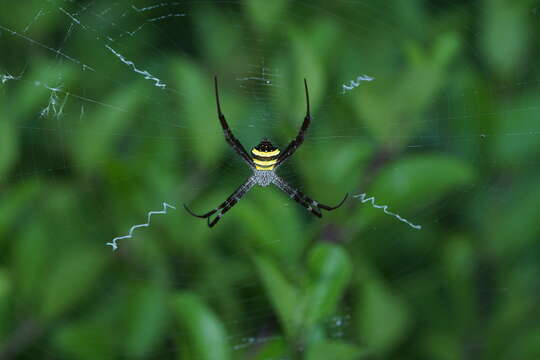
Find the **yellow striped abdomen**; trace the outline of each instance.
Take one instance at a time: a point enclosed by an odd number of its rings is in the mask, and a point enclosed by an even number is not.
[[[254,156],[252,158],[257,170],[273,170],[277,162],[277,159],[280,152],[279,149],[274,149],[270,151],[263,151],[253,148],[251,151]]]

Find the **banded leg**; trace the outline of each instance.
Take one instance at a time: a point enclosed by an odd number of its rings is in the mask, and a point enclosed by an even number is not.
[[[304,80],[306,99],[307,108],[305,117],[301,127],[295,139],[291,141],[285,149],[279,156],[277,161],[276,168],[278,167],[294,153],[297,149],[304,141],[305,134],[311,122],[309,98],[307,83],[306,78]]]
[[[186,204],[184,204],[184,208],[192,215],[196,217],[203,218],[207,218],[208,226],[213,227],[225,213],[231,209],[255,184],[255,183],[251,176],[246,182],[239,187],[221,204],[216,208],[204,214],[200,215],[196,214],[188,208]],[[218,213],[215,218],[211,222],[210,218],[214,213]]]
[[[253,161],[243,146],[237,138],[233,134],[226,120],[224,115],[221,110],[218,90],[217,75],[214,79],[215,83],[215,91],[216,101],[218,116],[220,123],[224,133],[225,138],[228,144],[235,150],[238,155],[242,157],[245,162],[252,168],[255,168]]]
[[[294,188],[287,183],[280,177],[276,177],[274,184],[280,189],[289,195],[293,199],[299,203],[303,206],[309,211],[313,214],[318,217],[322,217],[321,209],[328,211],[331,211],[340,207],[344,203],[348,196],[348,192],[343,199],[338,205],[334,206],[329,206],[318,202],[310,198],[297,189]]]

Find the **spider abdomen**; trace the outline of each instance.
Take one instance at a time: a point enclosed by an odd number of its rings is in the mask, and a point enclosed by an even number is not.
[[[269,140],[264,140],[251,150],[252,154],[252,159],[255,164],[257,170],[274,170],[280,152]]]
[[[257,157],[253,157],[253,161],[257,170],[273,170],[277,162],[277,156],[270,158],[261,158],[263,157],[255,156]]]

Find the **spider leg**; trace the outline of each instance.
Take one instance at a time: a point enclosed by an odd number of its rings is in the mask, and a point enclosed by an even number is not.
[[[314,215],[320,218],[323,216],[320,210],[316,205],[312,204],[313,201],[304,194],[298,190],[291,187],[291,186],[281,179],[275,182],[276,186],[289,195],[291,199],[295,200],[309,211]]]
[[[310,108],[309,99],[308,88],[306,79],[304,79],[305,90],[306,96],[306,100],[307,108],[305,117],[301,127],[298,134],[295,139],[290,142],[283,152],[279,155],[276,166],[277,167],[286,160],[297,150],[299,146],[303,143],[305,134],[311,122]]]
[[[189,208],[186,204],[183,204],[183,205],[187,212],[191,214],[193,216],[201,218],[206,218],[210,216],[215,213],[218,209],[218,208],[212,210],[204,214],[200,215],[196,214],[190,209]]]
[[[318,217],[322,217],[322,213],[321,210],[331,211],[340,207],[344,203],[348,196],[348,194],[346,194],[343,200],[337,205],[332,207],[318,202],[310,198],[297,189],[296,189],[289,185],[289,184],[279,177],[273,182],[275,185],[290,196],[294,200],[298,202],[314,215]]]
[[[341,202],[337,205],[332,207],[330,206],[319,203],[318,202],[318,207],[325,210],[330,211],[334,210],[340,207],[341,207],[348,197],[349,194],[347,193],[346,192],[345,196]]]
[[[255,168],[253,161],[243,146],[237,138],[233,134],[221,110],[219,96],[218,91],[218,87],[217,76],[215,76],[215,91],[217,108],[218,116],[222,129],[223,129],[225,138],[228,144],[235,150],[238,155],[242,157],[245,162],[252,168]]]
[[[203,218],[207,218],[208,226],[213,227],[225,213],[231,209],[255,184],[251,176],[246,182],[239,187],[222,203],[216,208],[202,215],[198,215],[193,212],[184,203],[184,208],[192,215],[196,217]],[[210,218],[214,213],[218,213],[212,221]]]

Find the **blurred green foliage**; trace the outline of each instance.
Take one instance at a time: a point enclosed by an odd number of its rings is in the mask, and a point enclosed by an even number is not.
[[[537,359],[540,355],[538,207],[540,200],[540,176],[535,159],[540,153],[539,118],[540,91],[538,2],[493,0],[474,2],[432,1],[265,1],[261,0],[192,2],[34,0],[0,5],[0,359],[384,359]],[[194,209],[209,209],[222,202],[249,173],[223,140],[215,113],[212,77],[219,74],[222,106],[235,133],[248,148],[267,135],[277,144],[286,144],[296,133],[305,110],[302,78],[308,78],[314,121],[304,145],[281,171],[284,177],[321,202],[330,203],[347,192],[367,194],[424,228],[419,232],[354,197],[342,208],[316,220],[276,189],[254,189],[212,229],[183,211],[181,203],[193,203]],[[121,240],[116,253],[104,244],[142,222],[165,201],[178,208],[153,217],[151,227],[136,229],[133,238]],[[376,78],[342,95],[341,86],[365,73]],[[253,80],[244,83],[233,80],[266,72],[273,86]],[[160,90],[143,70],[168,85]],[[106,45],[134,63],[127,66]]]

